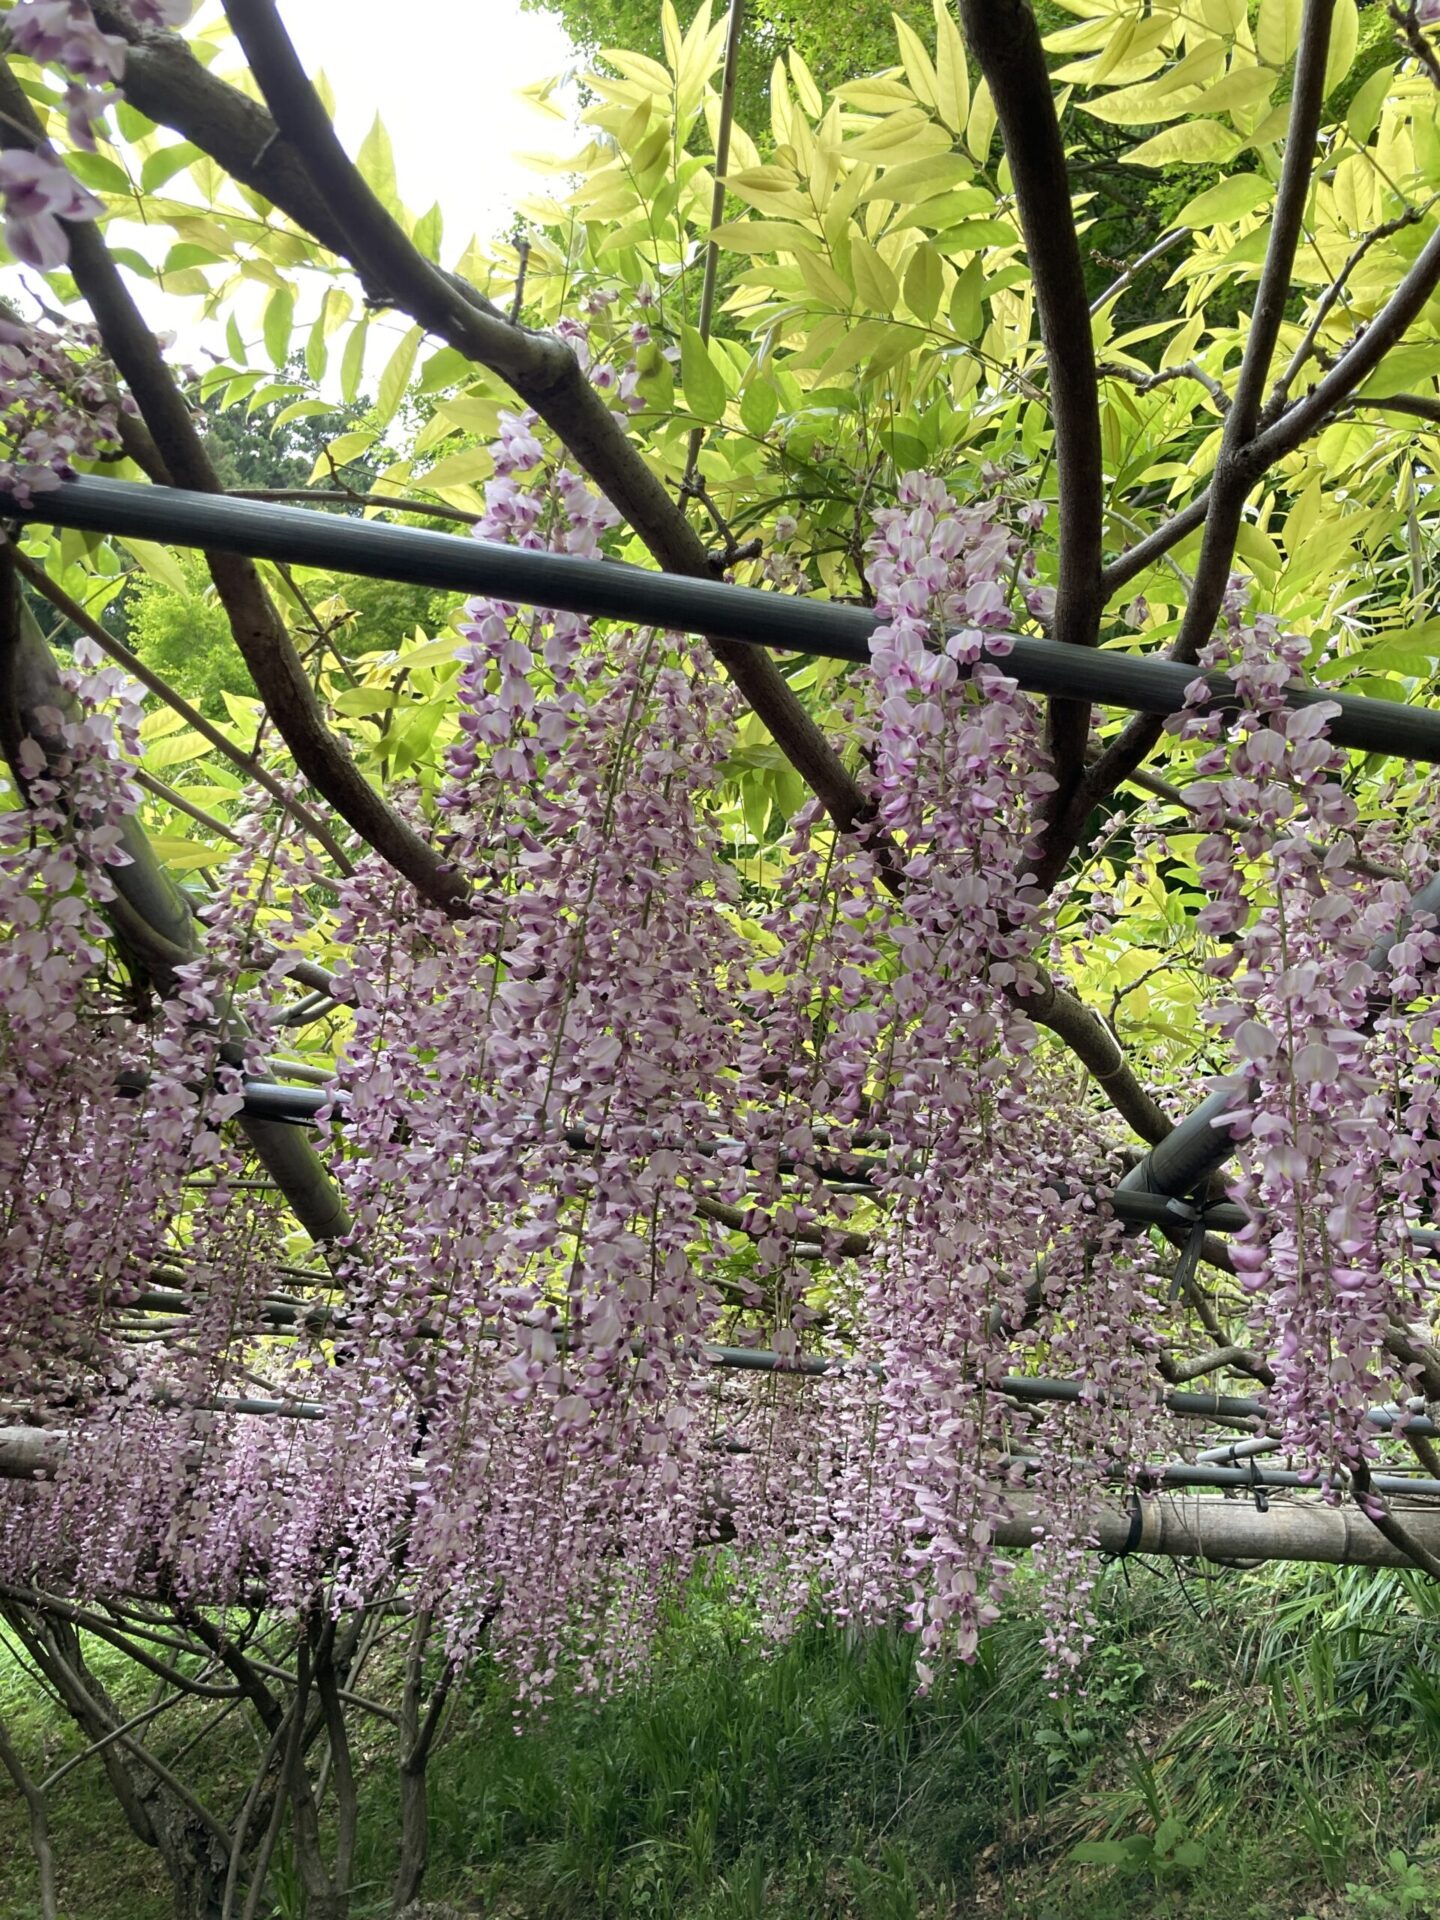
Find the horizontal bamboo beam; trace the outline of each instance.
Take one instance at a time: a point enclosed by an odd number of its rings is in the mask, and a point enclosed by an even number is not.
[[[553,553],[535,552],[424,529],[404,527],[283,505],[82,476],[25,504],[0,490],[0,515],[18,520],[242,555],[601,617],[748,645],[867,664],[876,615],[868,609]],[[1002,668],[1027,690],[1161,716],[1185,710],[1187,689],[1199,677],[1209,680],[1216,706],[1234,704],[1229,678],[1149,655],[1065,645],[1040,637],[996,635],[1010,642]],[[1431,763],[1440,762],[1440,711],[1298,687],[1287,696],[1296,708],[1332,700],[1341,710],[1329,727],[1336,744]]]
[[[1092,1516],[1090,1545],[1109,1555],[1143,1554],[1226,1563],[1279,1560],[1389,1568],[1413,1567],[1414,1562],[1385,1539],[1356,1505],[1329,1507],[1318,1501],[1272,1504],[1263,1512],[1249,1502],[1213,1497],[1163,1495],[1140,1500],[1138,1527],[1132,1513],[1103,1507]],[[999,1546],[1012,1550],[1032,1547],[1041,1535],[1033,1510],[1022,1502],[1012,1519],[998,1523],[994,1537]],[[1409,1534],[1427,1550],[1440,1556],[1440,1508],[1396,1508]]]

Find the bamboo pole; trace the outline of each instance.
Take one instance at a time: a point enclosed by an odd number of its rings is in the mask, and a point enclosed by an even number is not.
[[[177,488],[83,476],[24,504],[0,490],[0,514],[19,520],[283,562],[651,625],[683,633],[701,633],[717,644],[797,652],[868,664],[876,614],[865,608],[762,591],[713,580],[526,550],[441,533]],[[1027,635],[995,635],[1009,647],[999,664],[1024,689],[1163,716],[1187,710],[1187,691],[1198,677],[1212,685],[1212,712],[1235,701],[1229,677],[1154,657],[1074,646]],[[1328,702],[1340,708],[1328,731],[1335,744],[1432,763],[1440,762],[1440,711],[1320,690],[1296,688],[1286,696],[1294,708]]]

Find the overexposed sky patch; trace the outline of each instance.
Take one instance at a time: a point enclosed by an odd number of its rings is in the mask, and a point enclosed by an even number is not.
[[[563,69],[573,56],[567,38],[552,18],[521,12],[518,0],[328,0],[281,0],[281,12],[298,50],[312,74],[323,69],[335,94],[337,130],[353,154],[379,111],[393,140],[401,198],[419,213],[438,200],[445,216],[446,258],[453,258],[473,232],[486,239],[507,226],[514,204],[537,183],[515,155],[556,146],[555,129],[517,97],[517,91]]]

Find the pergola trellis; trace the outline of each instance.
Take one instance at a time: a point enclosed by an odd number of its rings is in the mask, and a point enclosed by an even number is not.
[[[143,539],[433,588],[727,640],[780,653],[825,657],[868,666],[875,617],[867,609],[558,555],[280,504],[95,478],[71,478],[57,490],[27,501],[0,490],[0,511],[17,525],[40,523],[128,539]],[[1096,1542],[1106,1551],[1157,1551],[1239,1558],[1265,1554],[1379,1565],[1408,1565],[1406,1552],[1334,1513],[1291,1514],[1268,1549],[1267,1493],[1311,1489],[1314,1476],[1259,1463],[1279,1443],[1265,1436],[1265,1405],[1259,1398],[1169,1388],[1161,1403],[1175,1417],[1240,1428],[1238,1437],[1189,1460],[1154,1463],[1134,1479],[1148,1496],[1201,1488],[1256,1496],[1249,1520],[1228,1511],[1218,1531],[1205,1505],[1167,1505],[1164,1518],[1098,1516]],[[1237,1230],[1246,1218],[1239,1206],[1202,1197],[1209,1181],[1230,1155],[1229,1135],[1214,1123],[1234,1101],[1237,1083],[1229,1078],[1098,1200],[1132,1227],[1158,1226],[1194,1253],[1203,1237]],[[1049,639],[1005,632],[996,657],[1025,690],[1165,715],[1183,711],[1196,672],[1163,660],[1064,647]],[[1296,686],[1289,697],[1296,707],[1329,700],[1340,709],[1329,735],[1351,749],[1440,763],[1440,712]],[[263,1128],[305,1127],[327,1112],[344,1123],[344,1090],[252,1080],[244,1086],[244,1119]],[[1378,1472],[1369,1479],[1374,1492],[1411,1504],[1405,1522],[1428,1552],[1440,1547],[1440,1477]],[[715,1368],[816,1378],[835,1362],[707,1343],[697,1357]],[[0,1430],[0,1476],[46,1476],[58,1465],[58,1449],[27,1430]],[[280,1297],[267,1301],[261,1316],[267,1331],[342,1331],[344,1309]],[[1013,1374],[993,1384],[1020,1406],[1078,1402],[1088,1392],[1085,1382]],[[1423,1401],[1371,1409],[1370,1425],[1429,1442],[1440,1430]],[[308,1402],[221,1396],[212,1410],[254,1417],[323,1419],[324,1408]],[[135,1295],[128,1310],[161,1317],[189,1312],[187,1296],[157,1288]],[[845,1185],[868,1184],[866,1156],[850,1153],[820,1174]],[[1022,1504],[1001,1545],[1028,1546],[1034,1530]],[[1409,914],[1440,912],[1439,878],[1414,897]],[[1225,675],[1209,673],[1210,703],[1223,711],[1233,692]],[[1412,1228],[1416,1252],[1440,1253],[1440,1230]],[[1009,1466],[1022,1487],[1028,1462],[1020,1455]],[[1207,1256],[1223,1259],[1211,1238]]]
[[[659,573],[490,546],[442,535],[223,497],[176,389],[97,232],[85,222],[70,224],[72,273],[153,440],[138,451],[155,487],[82,478],[29,505],[10,500],[12,517],[203,548],[252,673],[305,775],[373,847],[447,911],[462,904],[454,875],[327,745],[311,694],[249,559],[307,564],[702,634],[841,826],[858,819],[862,797],[768,656],[775,649],[866,662],[873,619],[864,609],[757,592],[716,582],[700,539],[560,343],[518,327],[474,289],[421,257],[346,158],[268,0],[227,0],[227,11],[261,90],[263,107],[216,79],[173,36],[142,31],[99,0],[95,15],[128,43],[124,92],[142,112],[175,129],[353,266],[368,290],[406,308],[420,325],[508,382],[586,466],[666,571]],[[1431,235],[1370,325],[1301,397],[1261,408],[1310,185],[1333,7],[1306,0],[1279,198],[1249,336],[1210,488],[1108,567],[1101,567],[1102,485],[1094,358],[1068,180],[1047,69],[1029,10],[1016,0],[960,0],[970,49],[992,87],[1032,269],[1051,386],[1060,510],[1060,592],[1050,638],[1008,634],[1003,667],[1027,690],[1048,697],[1061,796],[1040,866],[1054,880],[1094,796],[1136,775],[1165,718],[1181,711],[1222,597],[1245,499],[1256,481],[1355,394],[1440,283],[1440,236]],[[1242,1224],[1237,1209],[1205,1205],[1204,1189],[1229,1149],[1213,1122],[1228,1098],[1223,1088],[1171,1133],[1157,1106],[1135,1086],[1104,1025],[1071,1002],[1066,1038],[1151,1149],[1107,1199],[1117,1213],[1182,1241],[1186,1279],[1198,1254],[1226,1263],[1217,1234]],[[1197,529],[1204,539],[1181,634],[1166,660],[1110,651],[1095,645],[1104,600]],[[252,1084],[243,1116],[269,1172],[322,1243],[344,1229],[343,1209],[295,1123],[314,1117],[313,1089]],[[1440,713],[1296,689],[1293,702],[1335,701],[1330,737],[1341,746],[1440,763]],[[0,144],[34,146],[44,133],[9,70],[0,75]],[[1136,716],[1096,769],[1087,769],[1084,709],[1093,700]],[[1262,1424],[1263,1403],[1196,1393],[1198,1417]],[[1404,1553],[1347,1514],[1344,1554]],[[1376,1425],[1399,1425],[1422,1447],[1430,1431],[1423,1412],[1380,1408]],[[1081,1397],[1081,1382],[1030,1382],[1018,1397]],[[806,1371],[748,1349],[716,1363]],[[1270,1469],[1207,1463],[1259,1489]],[[124,884],[164,897],[153,864]],[[1435,912],[1440,881],[1418,894],[1411,912]],[[1211,709],[1224,709],[1230,688],[1210,675]],[[1430,1492],[1432,1481],[1405,1480],[1408,1493]]]

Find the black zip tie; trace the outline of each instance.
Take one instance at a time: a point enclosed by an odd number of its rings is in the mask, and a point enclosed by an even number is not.
[[[1189,1226],[1189,1231],[1172,1276],[1168,1298],[1171,1303],[1179,1298],[1192,1281],[1200,1258],[1206,1231],[1204,1214],[1201,1209],[1187,1201],[1172,1198],[1168,1211]]]
[[[1257,1459],[1252,1455],[1249,1462],[1252,1479],[1252,1487],[1255,1509],[1259,1514],[1268,1513],[1270,1504],[1267,1490],[1260,1476],[1260,1470]]]

